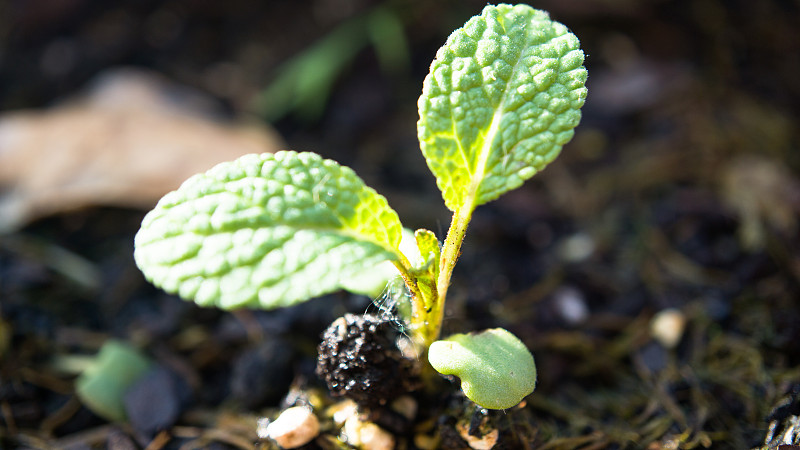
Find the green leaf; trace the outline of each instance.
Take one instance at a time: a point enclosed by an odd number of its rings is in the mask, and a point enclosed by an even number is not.
[[[578,38],[563,25],[550,19],[547,13],[524,5],[512,5],[486,6],[480,16],[475,16],[453,33],[439,51],[424,82],[422,95],[418,103],[419,110],[418,135],[423,153],[442,193],[447,207],[455,211],[465,206],[472,209],[518,187],[553,160],[573,135],[573,129],[580,121],[580,109],[586,98],[586,69],[582,66],[584,58]]]
[[[367,186],[352,170],[315,154],[284,151],[273,154],[247,155],[235,161],[221,164],[188,180],[177,190],[167,194],[145,218],[135,240],[135,260],[148,280],[165,290],[204,305],[216,305],[224,309],[249,306],[272,308],[291,305],[337,289],[341,282],[385,260],[397,258],[402,228],[396,213],[388,206],[386,199]]]
[[[425,229],[417,229],[415,233],[416,244],[423,263],[416,268],[417,282],[426,308],[430,309],[437,300],[436,296],[433,294],[439,273],[440,244],[434,233]]]
[[[421,267],[434,266],[426,270],[433,274],[434,279],[438,274],[438,265],[440,253],[440,244],[434,233],[432,231],[425,229],[418,229],[414,232],[414,236],[417,246],[419,255],[421,255],[421,262],[414,265]]]
[[[323,113],[332,89],[337,79],[367,43],[366,29],[364,17],[359,16],[342,23],[321,39],[280,66],[276,78],[257,96],[255,107],[270,121],[274,121],[291,113],[306,121],[316,120]]]
[[[76,393],[82,402],[96,414],[111,421],[123,422],[126,418],[124,403],[124,396],[127,390],[141,378],[152,366],[152,362],[136,349],[121,341],[109,340],[103,344],[93,364],[89,367],[77,378],[75,383]]]
[[[351,277],[342,279],[340,284],[343,289],[353,293],[367,296],[374,299],[382,294],[387,287],[387,284],[393,282],[396,278],[400,276],[400,273],[391,261],[383,261],[370,269],[359,273]],[[413,264],[421,258],[414,240],[414,231],[403,227],[402,232],[402,238],[398,248]]]
[[[533,357],[523,343],[514,335],[502,328],[484,330],[479,333],[457,334],[433,343],[429,348],[428,357],[433,368],[445,375],[455,375],[461,379],[461,387],[467,397],[482,407],[492,409],[505,409],[513,407],[534,390],[536,382],[536,369]]]

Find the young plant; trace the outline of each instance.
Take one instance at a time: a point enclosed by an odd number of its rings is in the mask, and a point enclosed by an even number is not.
[[[179,189],[166,195],[145,218],[135,240],[135,260],[148,280],[167,291],[203,305],[228,309],[248,307],[271,308],[289,306],[343,287],[358,290],[351,283],[383,261],[391,261],[411,295],[411,309],[405,320],[414,342],[438,372],[460,376],[465,394],[481,406],[500,409],[512,407],[535,388],[536,371],[532,356],[520,340],[505,330],[495,329],[476,334],[461,334],[439,341],[447,290],[474,209],[519,186],[552,161],[573,135],[586,96],[584,58],[577,37],[545,12],[523,5],[489,5],[449,37],[434,59],[419,101],[418,135],[422,152],[453,217],[443,245],[430,230],[415,230],[416,256],[400,251],[403,229],[396,212],[389,207],[385,198],[367,186],[352,170],[312,153],[288,151],[246,156],[190,178]]]
[[[154,363],[148,358],[135,348],[122,341],[111,339],[104,343],[96,356],[85,356],[67,355],[56,358],[54,365],[60,372],[80,374],[75,381],[75,390],[78,397],[85,406],[99,416],[111,421],[124,422],[127,418],[124,399],[127,391],[133,386],[153,368]]]

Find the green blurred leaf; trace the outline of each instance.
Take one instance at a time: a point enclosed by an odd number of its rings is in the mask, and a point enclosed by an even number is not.
[[[152,367],[152,362],[136,349],[121,341],[109,340],[101,348],[94,362],[76,379],[75,386],[76,393],[82,402],[91,410],[99,416],[112,421],[121,422],[127,420],[124,405],[124,394],[135,383]]]
[[[367,186],[352,170],[315,154],[284,151],[273,154],[248,155],[231,162],[221,164],[188,180],[177,190],[167,194],[145,218],[135,240],[135,260],[148,280],[166,291],[201,304],[230,308],[252,306],[270,309],[294,304],[339,288],[342,282],[388,259],[397,259],[402,227],[396,213],[388,206],[386,199]]]
[[[309,121],[318,119],[324,110],[332,88],[336,80],[362,48],[368,44],[363,17],[359,16],[342,24],[326,36],[282,65],[278,70],[278,74],[271,84],[259,94],[255,101],[255,107],[269,121],[275,121],[293,111],[302,119]]]
[[[461,387],[467,397],[480,406],[491,409],[504,409],[513,407],[535,389],[537,373],[533,357],[523,343],[514,335],[501,327],[468,334],[455,334],[443,340],[436,341],[430,346],[428,356],[431,365],[439,372],[445,375],[455,375],[461,379]]]
[[[389,75],[404,74],[408,71],[411,59],[409,45],[404,31],[403,24],[395,11],[390,8],[384,6],[375,8],[369,15],[367,19],[367,29],[369,37],[382,70]]]
[[[354,59],[368,44],[372,45],[382,70],[389,75],[407,72],[410,62],[409,49],[402,22],[394,8],[380,4],[368,12],[349,18],[306,49],[291,58],[280,66],[274,79],[255,99],[253,107],[269,121],[275,121],[291,113],[303,120],[316,121],[323,113],[336,81],[351,66]]]
[[[553,160],[573,135],[573,129],[580,121],[580,108],[586,99],[584,56],[577,37],[563,25],[550,19],[547,13],[524,5],[487,5],[480,16],[474,17],[453,33],[439,51],[424,82],[423,93],[419,100],[418,136],[428,165],[436,178],[447,207],[454,211],[466,206],[472,209],[518,187]]]

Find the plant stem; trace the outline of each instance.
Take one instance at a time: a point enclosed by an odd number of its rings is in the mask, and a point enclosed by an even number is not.
[[[453,270],[460,254],[460,249],[475,206],[470,201],[457,210],[454,214],[446,237],[439,256],[438,267],[438,277],[434,280],[420,278],[402,252],[394,262],[412,296],[412,314],[408,319],[411,325],[412,339],[414,343],[423,355],[427,352],[427,348],[439,337],[444,316],[446,296]],[[424,289],[420,288],[420,283],[424,283]]]
[[[438,279],[436,281],[437,298],[423,328],[424,330],[423,340],[425,349],[439,337],[444,314],[446,296],[454,267],[460,255],[460,251],[474,207],[470,204],[465,205],[454,213],[453,218],[441,251]]]

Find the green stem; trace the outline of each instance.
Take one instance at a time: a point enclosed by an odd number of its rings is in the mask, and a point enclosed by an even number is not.
[[[429,347],[431,343],[438,339],[440,333],[444,315],[446,297],[454,267],[460,255],[460,251],[474,208],[470,205],[466,205],[454,213],[453,218],[441,251],[439,267],[439,275],[436,281],[436,291],[438,296],[423,327],[423,336],[424,348]]]
[[[460,250],[475,206],[470,203],[464,205],[455,212],[439,257],[438,276],[435,280],[420,278],[404,255],[400,254],[394,264],[400,273],[412,296],[412,317],[408,318],[411,325],[412,340],[423,355],[432,343],[438,339],[441,329],[444,316],[446,296],[453,270],[460,254]],[[420,283],[425,283],[424,289],[420,289]]]

